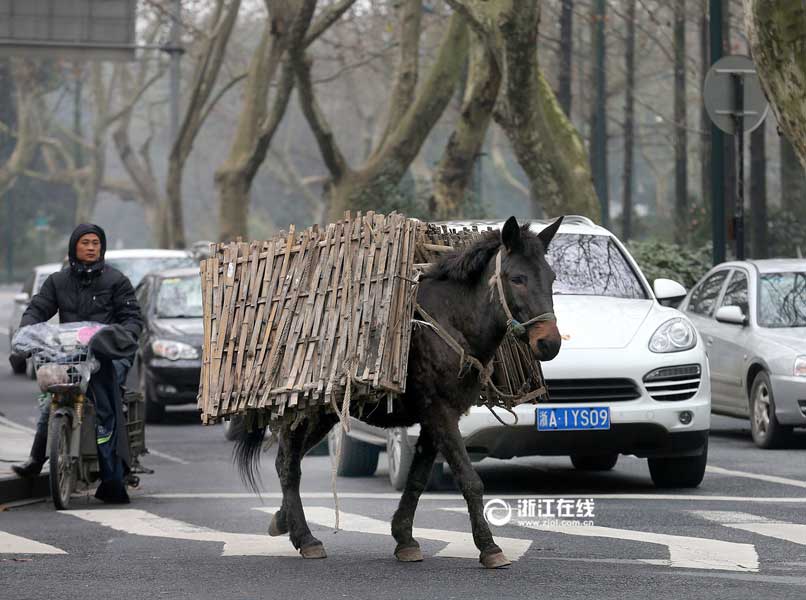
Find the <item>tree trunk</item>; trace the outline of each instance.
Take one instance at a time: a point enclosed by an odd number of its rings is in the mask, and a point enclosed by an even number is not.
[[[764,123],[751,133],[750,140],[750,205],[751,257],[758,259],[767,258],[768,254],[767,224],[768,220],[767,216],[766,161],[766,129]]]
[[[685,244],[688,237],[688,218],[687,155],[686,66],[685,31],[686,7],[685,0],[675,0],[674,9],[674,111],[675,163],[675,241],[679,244]]]
[[[704,102],[700,102],[700,145],[699,149],[700,169],[701,202],[703,207],[710,207],[710,202],[711,138],[711,122],[705,107]],[[709,26],[708,13],[708,0],[701,0],[700,9],[700,73],[701,77],[700,86],[700,95],[703,96],[705,78],[710,66]]]
[[[792,145],[783,133],[780,137],[780,158],[781,170],[780,174],[781,194],[781,208],[798,216],[802,219],[806,219],[806,171],[799,161]]]
[[[753,56],[758,68],[760,80],[783,132],[793,145],[802,165],[806,167],[806,70],[806,6],[802,0],[744,0],[745,22]]]
[[[624,161],[622,215],[622,238],[626,243],[632,236],[633,188],[634,147],[634,110],[635,78],[635,26],[636,0],[628,0],[627,11],[627,30],[625,60],[626,86],[625,91],[624,140]]]
[[[558,53],[559,74],[558,79],[559,87],[557,99],[566,116],[570,119],[572,104],[572,69],[573,47],[573,20],[574,0],[562,0],[560,23],[560,39]]]
[[[728,241],[736,241],[734,217],[736,211],[735,207],[737,195],[737,149],[733,135],[723,135],[725,191],[724,202],[724,213],[727,217],[728,229]],[[722,0],[723,22],[723,57],[732,54],[731,9],[731,0]]]
[[[594,56],[593,69],[594,80],[593,84],[595,89],[591,109],[591,121],[590,160],[593,182],[601,207],[601,216],[603,225],[608,228],[610,219],[607,144],[607,92],[605,26],[606,20],[606,0],[594,0],[592,7],[592,51]]]
[[[32,67],[29,63],[20,59],[11,59],[10,71],[14,81],[14,98],[16,109],[16,141],[10,154],[0,165],[0,198],[2,198],[6,190],[10,188],[19,174],[28,167],[36,154],[41,128],[37,108],[39,104],[35,102],[36,88],[36,77]]]
[[[464,98],[459,118],[454,131],[450,137],[440,162],[435,172],[434,187],[431,210],[432,216],[438,220],[444,220],[461,217],[467,188],[473,176],[474,167],[484,142],[501,83],[501,76],[495,61],[481,40],[474,34],[472,38],[467,81]]]

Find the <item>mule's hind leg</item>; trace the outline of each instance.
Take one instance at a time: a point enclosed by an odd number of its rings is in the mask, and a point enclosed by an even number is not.
[[[419,498],[427,485],[436,454],[436,448],[431,434],[423,427],[416,446],[414,456],[399,505],[392,520],[392,534],[397,543],[394,555],[402,562],[417,562],[422,560],[422,554],[418,543],[412,536],[413,521]]]
[[[480,562],[487,568],[496,568],[505,567],[511,564],[502,551],[495,543],[488,525],[483,514],[483,499],[484,487],[480,477],[473,468],[458,427],[458,419],[446,415],[439,424],[439,449],[450,466],[459,487],[467,503],[474,541],[480,552]]]
[[[301,460],[307,450],[320,441],[333,425],[334,420],[328,416],[322,415],[302,423],[294,430],[289,427],[284,429],[281,435],[276,461],[276,467],[283,491],[283,499],[280,512],[275,515],[270,526],[270,532],[283,533],[284,529],[288,531],[292,543],[304,558],[325,558],[326,554],[322,543],[312,535],[306,521],[299,491],[301,476]]]

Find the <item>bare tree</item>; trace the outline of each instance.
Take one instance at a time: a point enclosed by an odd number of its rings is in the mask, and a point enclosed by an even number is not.
[[[625,241],[632,238],[634,149],[635,52],[636,0],[628,0],[627,9],[627,30],[625,60],[626,83],[625,88],[624,139],[624,156],[622,210],[622,237]]]
[[[0,164],[0,198],[12,186],[16,178],[29,166],[35,155],[39,144],[41,132],[41,124],[40,120],[42,108],[41,99],[38,94],[34,69],[32,63],[18,59],[12,59],[10,71],[14,84],[14,99],[16,106],[16,129],[0,122],[0,131],[15,140],[13,150],[6,160]]]
[[[390,110],[385,134],[361,167],[355,168],[350,166],[338,143],[331,127],[320,108],[311,77],[311,62],[302,48],[292,48],[289,54],[295,70],[301,109],[314,135],[324,163],[330,175],[330,180],[326,186],[330,218],[335,219],[348,209],[365,210],[375,208],[392,193],[414,160],[433,127],[446,108],[455,90],[467,52],[468,34],[466,25],[460,15],[454,15],[449,22],[435,60],[426,79],[413,94],[414,87],[400,83],[400,78],[412,80],[411,48],[419,45],[420,31],[410,23],[402,29],[406,34],[399,43],[400,58],[397,77],[388,106],[405,106],[406,111]],[[405,21],[409,7],[404,1],[398,10]]]
[[[177,138],[174,142],[170,154],[166,186],[167,206],[164,221],[167,225],[161,235],[161,246],[185,248],[184,221],[182,207],[182,177],[186,163],[202,125],[209,114],[210,103],[224,58],[226,50],[241,4],[241,0],[217,0],[208,22],[195,65],[189,97]]]
[[[572,103],[572,70],[573,48],[573,24],[574,0],[561,0],[560,35],[560,41],[558,49],[558,67],[559,73],[558,77],[559,87],[557,96],[559,103],[566,115],[570,118]]]
[[[468,19],[474,29],[483,39],[503,75],[502,90],[494,116],[509,138],[519,162],[529,178],[533,202],[549,216],[570,213],[587,215],[598,219],[600,214],[589,171],[587,153],[577,132],[564,113],[539,66],[536,48],[541,3],[537,0],[523,0],[516,3],[505,0],[448,0],[452,7]]]

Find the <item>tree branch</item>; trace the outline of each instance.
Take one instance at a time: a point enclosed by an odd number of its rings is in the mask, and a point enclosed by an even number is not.
[[[304,46],[308,47],[330,28],[334,24],[340,19],[342,15],[350,9],[357,0],[342,0],[330,5],[324,9],[317,19],[312,23],[304,41]]]

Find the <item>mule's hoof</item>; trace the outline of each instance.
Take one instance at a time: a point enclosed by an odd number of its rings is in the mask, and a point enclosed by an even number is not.
[[[416,545],[409,545],[395,550],[395,556],[399,562],[423,562],[423,556],[420,547]]]
[[[278,512],[273,515],[268,528],[268,534],[275,537],[284,535],[288,533],[288,527],[280,527],[278,518],[279,512]]]
[[[319,543],[315,543],[304,547],[300,549],[301,556],[305,559],[323,559],[327,557],[323,544]]]
[[[509,561],[502,551],[492,553],[490,554],[481,556],[480,561],[485,568],[490,569],[506,568],[511,565],[511,561]]]

